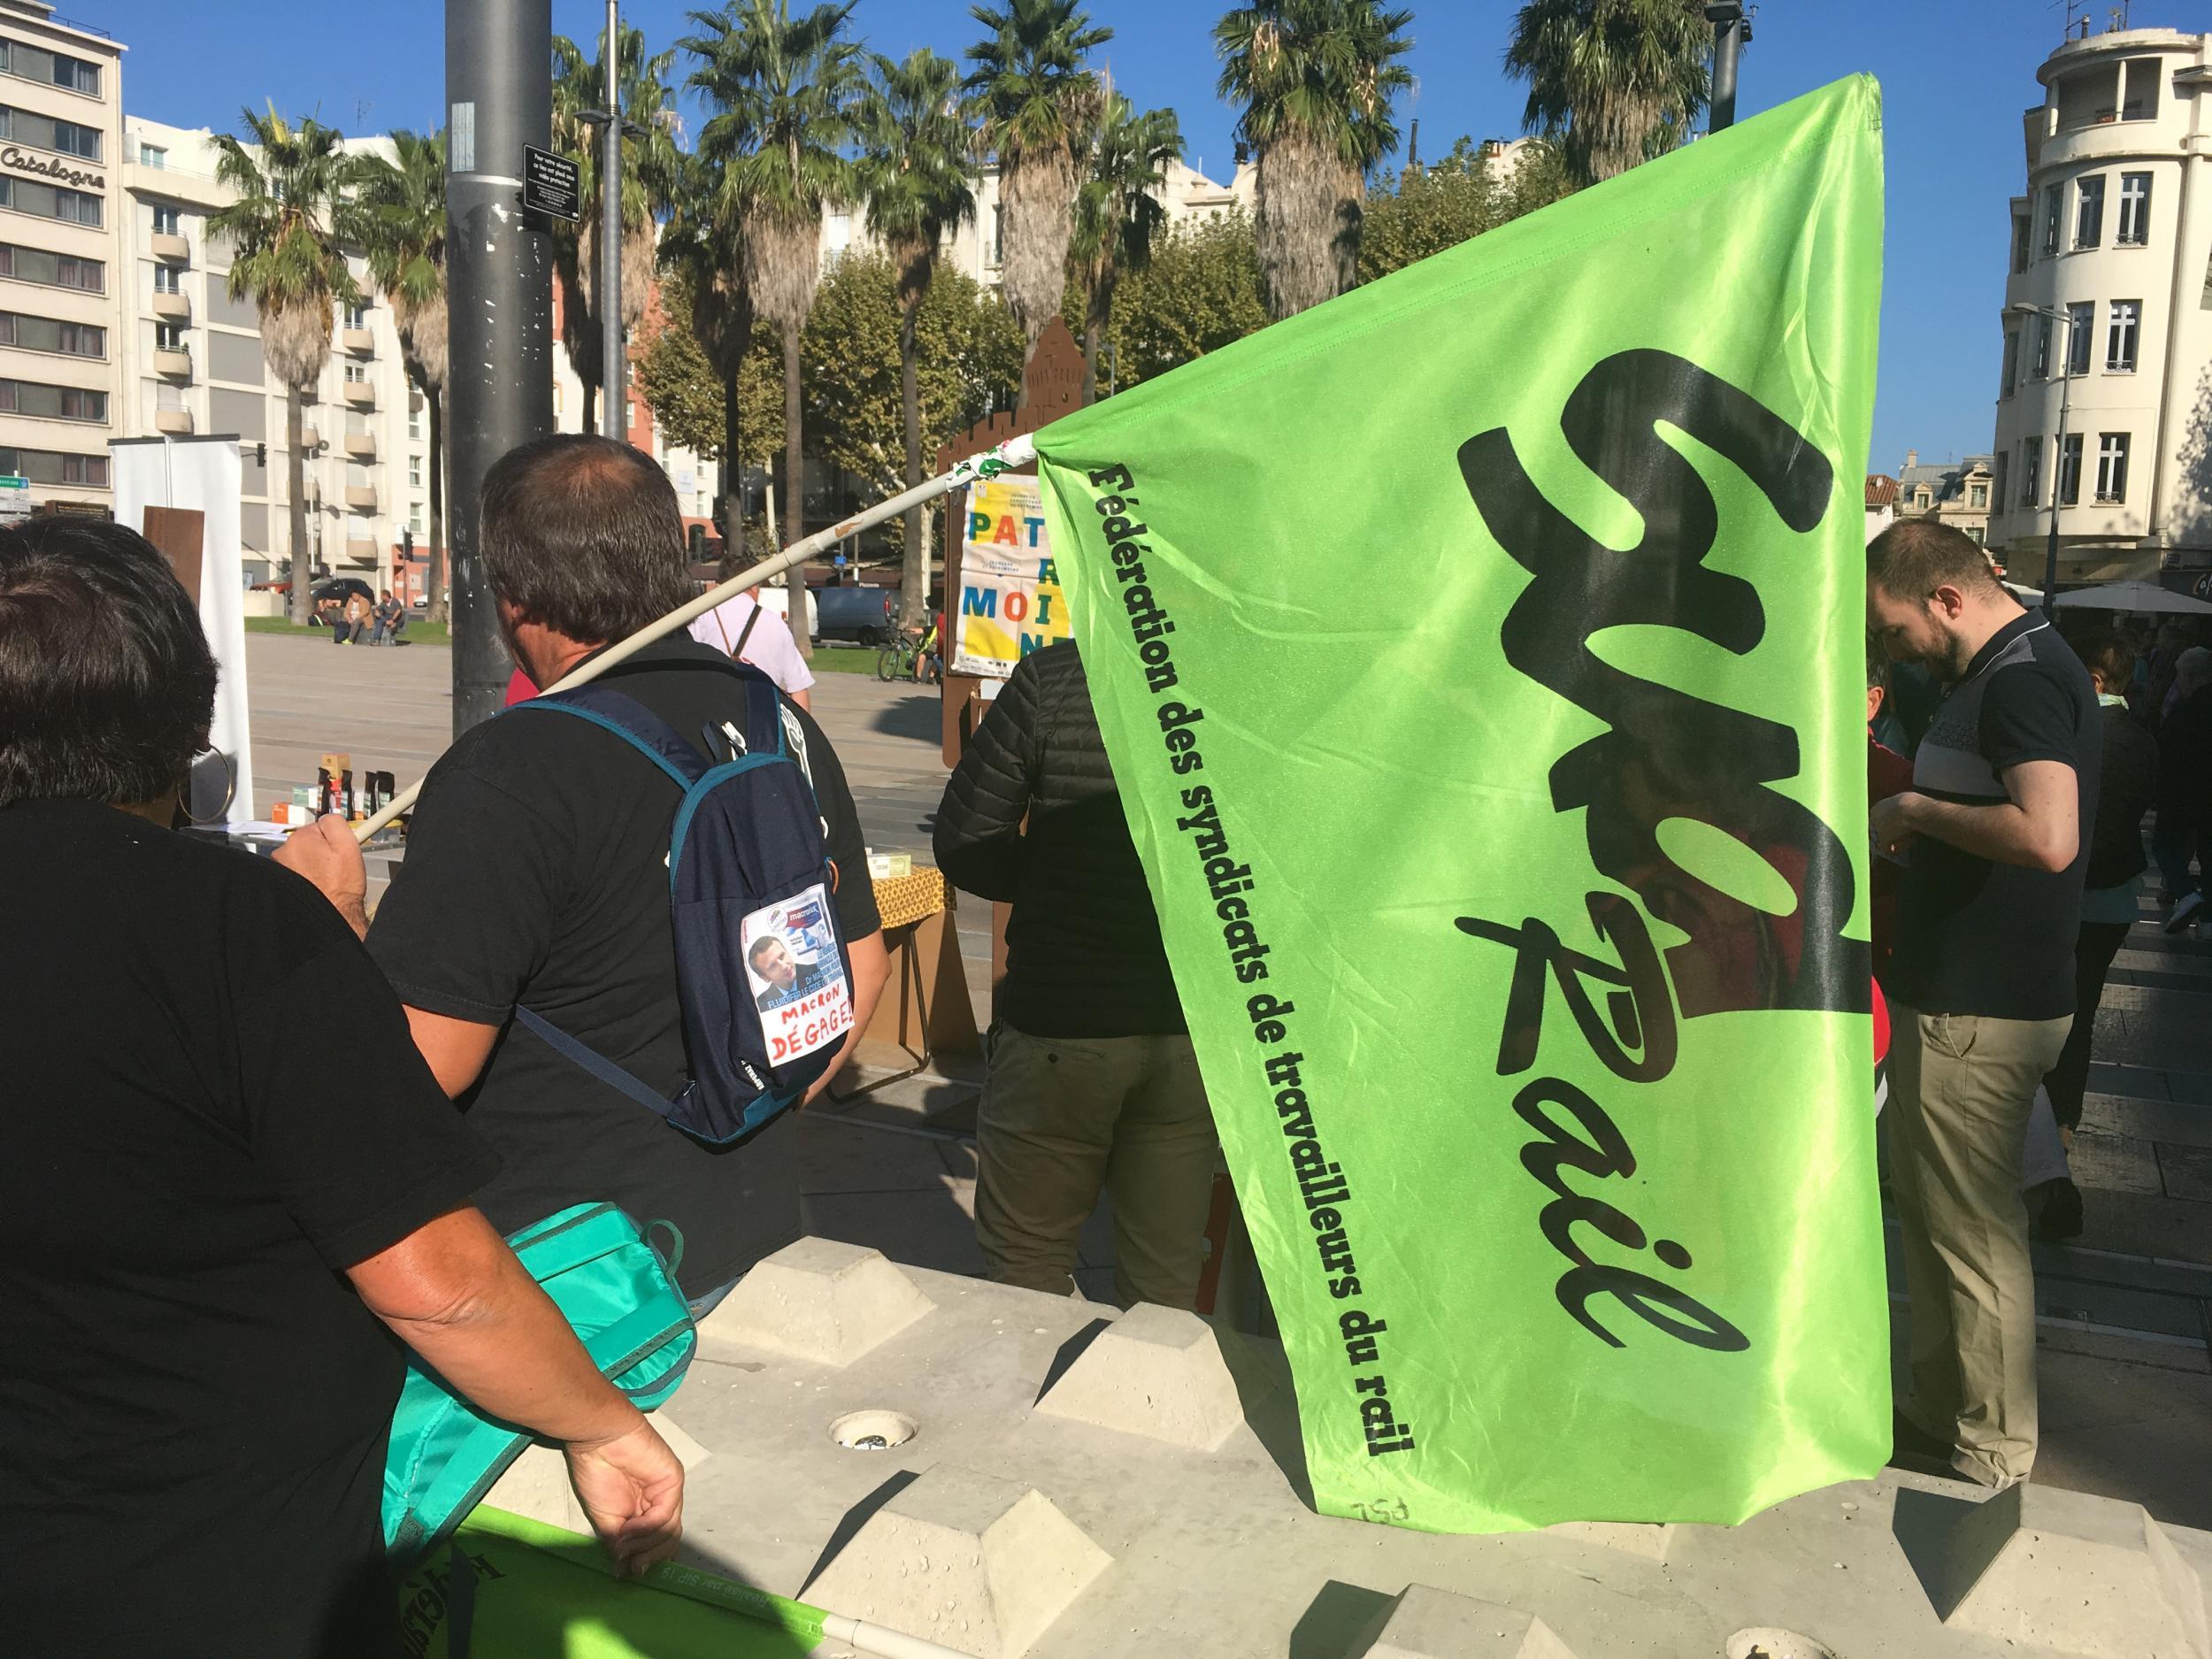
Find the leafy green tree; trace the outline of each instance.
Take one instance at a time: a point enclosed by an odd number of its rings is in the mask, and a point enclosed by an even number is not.
[[[844,152],[853,134],[854,106],[861,88],[860,48],[840,37],[854,1],[821,4],[795,19],[788,0],[731,0],[718,12],[695,11],[688,14],[698,32],[680,43],[701,63],[689,82],[717,112],[702,130],[698,150],[721,173],[741,235],[742,273],[755,307],[782,335],[784,374],[784,538],[794,542],[804,535],[801,339],[820,278],[820,224],[825,200],[853,198],[852,168]],[[787,577],[794,615],[803,616],[804,572],[795,565]],[[804,629],[794,632],[802,654],[811,651]]]
[[[1081,400],[1087,405],[1095,396],[1097,359],[1101,337],[1110,318],[1114,293],[1122,273],[1143,269],[1165,222],[1165,211],[1154,193],[1164,181],[1166,165],[1181,156],[1184,145],[1174,111],[1164,109],[1137,112],[1128,98],[1116,94],[1107,98],[1101,117],[1088,138],[1086,173],[1076,197],[1071,250],[1076,281],[1085,294],[1081,328],[1085,363]]]
[[[1365,180],[1370,171],[1397,146],[1392,99],[1413,82],[1409,70],[1396,60],[1410,50],[1410,10],[1386,10],[1375,0],[1259,0],[1225,13],[1215,28],[1216,47],[1224,65],[1217,87],[1221,97],[1240,106],[1236,129],[1256,159],[1256,232],[1270,311],[1279,319],[1333,297],[1356,280]]]
[[[270,105],[265,114],[242,111],[244,136],[218,134],[218,181],[235,195],[233,203],[209,214],[208,233],[228,241],[234,251],[227,286],[232,300],[252,299],[257,309],[265,359],[286,388],[287,483],[288,498],[289,606],[292,621],[304,625],[311,617],[311,565],[307,533],[303,439],[304,399],[330,356],[334,302],[357,303],[361,297],[340,245],[356,234],[350,199],[358,165],[342,152],[342,134],[309,117],[292,126]]]
[[[973,67],[964,83],[980,126],[979,145],[997,159],[1002,216],[1002,292],[1031,349],[1063,300],[1073,204],[1082,175],[1083,136],[1094,119],[1102,97],[1099,77],[1087,64],[1087,54],[1112,39],[1111,28],[1094,27],[1075,0],[1003,0],[1003,4],[974,4],[970,15],[989,33],[964,54]]]
[[[1256,332],[1269,322],[1252,220],[1240,211],[1179,225],[1155,243],[1146,267],[1128,273],[1117,286],[1104,332],[1118,385],[1128,386],[1149,379]],[[1080,284],[1071,280],[1065,296],[1065,311],[1072,326],[1081,326],[1087,307]]]
[[[442,396],[449,373],[445,251],[447,225],[445,142],[442,133],[418,134],[403,129],[391,133],[396,162],[365,157],[357,192],[360,225],[371,273],[390,304],[407,373],[422,395],[426,411],[429,455],[428,526],[430,568],[429,622],[446,621],[447,561],[443,520],[444,457]]]
[[[1519,9],[1505,58],[1507,71],[1530,86],[1524,119],[1526,130],[1555,139],[1563,152],[1568,171],[1578,182],[1600,182],[1683,142],[1709,97],[1712,33],[1704,18],[1702,0],[1530,0]]]
[[[858,181],[872,231],[885,246],[896,277],[905,459],[903,485],[910,489],[922,481],[922,424],[918,385],[917,321],[947,235],[975,215],[975,196],[968,166],[975,135],[957,106],[958,69],[952,62],[923,47],[900,63],[878,54],[872,59],[875,76],[860,109]],[[906,514],[900,626],[919,626],[926,615],[926,508],[916,506]]]
[[[1367,203],[1359,269],[1361,281],[1371,280],[1457,244],[1569,194],[1573,187],[1556,150],[1539,142],[1524,149],[1507,180],[1494,180],[1473,140],[1462,137],[1441,163],[1427,167],[1412,167],[1380,180]]]

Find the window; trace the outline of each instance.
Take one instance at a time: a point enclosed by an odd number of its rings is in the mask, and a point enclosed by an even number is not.
[[[349,363],[344,365],[344,380],[349,384],[363,384],[367,382],[369,379],[368,370],[363,365],[356,363]]]
[[[2000,398],[2006,398],[2013,396],[2018,365],[2019,334],[2017,330],[2008,330],[2004,334],[2001,365]]]
[[[1969,485],[1967,495],[1969,510],[1985,510],[1989,503],[1990,490],[1988,484],[1977,482]]]
[[[407,435],[410,440],[421,441],[423,437],[423,426],[424,411],[422,400],[419,395],[411,398],[407,413]]]
[[[181,352],[187,349],[184,328],[179,325],[157,322],[155,328],[157,351]]]
[[[2119,245],[2140,246],[2147,243],[2148,217],[2152,175],[2147,173],[2122,173],[2116,242]]]
[[[1915,491],[1914,504],[1917,510],[1925,510],[1932,505],[1932,493],[1926,487],[1921,487]]]
[[[369,319],[372,307],[365,303],[347,305],[345,316],[345,327],[349,330],[357,331],[368,329],[371,326]]]
[[[138,157],[141,165],[148,167],[159,169],[165,168],[167,151],[165,148],[142,143],[139,147]]]
[[[2093,303],[2070,304],[2068,308],[2067,350],[2068,354],[2067,373],[2071,376],[2086,375],[2090,371],[2095,306]]]
[[[2008,480],[2009,459],[2008,454],[2000,453],[1995,457],[1991,494],[1992,500],[2001,511],[2009,498],[2006,491]]]
[[[2125,300],[2110,302],[2106,367],[2108,372],[2133,373],[2137,366],[2137,356],[2141,306],[2139,301]]]
[[[2059,185],[2047,186],[2044,193],[2044,223],[2042,250],[2045,257],[2055,256],[2059,252],[2061,244],[2062,189]]]
[[[0,277],[42,285],[72,288],[96,294],[104,292],[104,267],[102,262],[0,242]]]
[[[180,273],[178,268],[169,265],[156,265],[153,273],[153,290],[156,294],[176,295],[180,293]]]
[[[2057,485],[2060,503],[2068,506],[2078,504],[2083,457],[2083,436],[2078,434],[2070,434],[2062,440],[2059,457]]]
[[[2124,433],[2108,433],[2101,434],[2095,498],[2101,503],[2116,503],[2124,501],[2131,434]]]
[[[419,538],[425,534],[425,515],[423,503],[414,502],[410,504],[409,519],[409,528],[415,537]]]
[[[0,312],[0,344],[22,349],[50,352],[96,359],[105,357],[105,330],[99,326],[12,312]]]
[[[2039,434],[2025,438],[2022,443],[2022,459],[2019,503],[2023,508],[2039,505],[2039,466],[2042,440]]]
[[[2085,176],[2077,181],[2076,196],[2077,207],[2073,245],[2077,250],[2095,248],[2101,244],[2105,189],[2105,181],[2102,174]]]
[[[2032,227],[2028,214],[2019,213],[2013,217],[2012,270],[2015,274],[2024,273],[2030,261]]]
[[[104,422],[107,419],[107,394],[103,391],[53,386],[42,383],[0,379],[0,411],[37,418]]]
[[[58,220],[97,227],[103,224],[103,204],[100,197],[78,191],[13,177],[0,177],[0,207]]]
[[[180,212],[175,206],[157,205],[152,208],[152,229],[154,234],[163,235],[181,235]]]
[[[0,105],[0,136],[30,147],[96,161],[102,158],[102,135],[100,129],[11,106]]]
[[[411,488],[423,488],[423,458],[420,455],[411,454],[408,459],[408,483]]]
[[[2045,380],[2050,377],[2055,322],[2049,316],[2038,319],[2039,327],[2032,373],[2036,380]]]
[[[96,96],[100,95],[100,65],[11,39],[0,39],[0,72]]]
[[[105,455],[77,455],[40,450],[0,448],[0,469],[35,482],[107,488],[109,483],[109,460]]]
[[[998,268],[1002,261],[1005,211],[1003,203],[995,204],[991,238],[987,252],[987,264],[992,268]]]

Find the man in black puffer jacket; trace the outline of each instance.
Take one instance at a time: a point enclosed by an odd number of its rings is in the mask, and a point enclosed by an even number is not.
[[[1024,657],[991,706],[949,781],[934,824],[934,855],[947,879],[964,891],[1012,903],[1006,977],[996,993],[988,1074],[979,1118],[978,1238],[993,1280],[1070,1294],[1079,1234],[1105,1189],[1113,1198],[1118,1300],[1194,1306],[1214,1167],[1215,1133],[1144,875],[1124,816],[1075,644],[1065,641]]]

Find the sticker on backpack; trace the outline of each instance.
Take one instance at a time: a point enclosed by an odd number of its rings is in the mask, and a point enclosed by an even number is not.
[[[855,1022],[851,996],[830,920],[830,902],[825,883],[816,883],[789,899],[744,916],[741,926],[748,979],[772,1064],[781,1064],[841,1040]]]

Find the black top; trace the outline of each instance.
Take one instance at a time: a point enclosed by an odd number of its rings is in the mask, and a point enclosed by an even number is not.
[[[457,740],[428,775],[401,865],[368,935],[371,951],[405,1003],[448,1017],[504,1027],[477,1086],[459,1098],[472,1126],[501,1152],[504,1169],[479,1200],[499,1230],[509,1233],[576,1202],[615,1202],[641,1224],[666,1219],[682,1233],[679,1282],[692,1297],[724,1285],[800,1233],[795,1153],[789,1113],[737,1147],[711,1148],[692,1139],[508,1020],[518,1003],[672,1098],[688,1079],[675,975],[666,856],[680,793],[672,778],[622,739],[570,715],[523,708],[478,726]],[[696,745],[705,726],[745,726],[744,690],[723,654],[683,637],[657,642],[599,680],[634,698]],[[839,877],[836,907],[849,942],[880,930],[857,818],[838,758],[810,717],[785,702],[800,731]]]
[[[2157,730],[2156,803],[2160,830],[2165,833],[2212,830],[2212,685],[2196,688],[2162,719]]]
[[[995,1011],[1018,1030],[1037,1036],[1075,1038],[1183,1033],[1187,1028],[1169,968],[1149,889],[1130,834],[1075,644],[1064,641],[1024,657],[989,708],[948,784],[933,835],[937,861],[953,885],[983,897],[1012,902],[1006,977],[995,997]]]
[[[1895,999],[1917,1010],[2029,1020],[2063,1018],[2073,1011],[2073,962],[2084,879],[2096,820],[2101,739],[2099,709],[2088,672],[2043,617],[2030,611],[2001,628],[1977,655],[1940,706],[1915,757],[1914,787],[1940,801],[1985,805],[2007,799],[2001,772],[2030,760],[2060,761],[2076,773],[2080,833],[2076,858],[2057,874],[1990,861],[1923,835],[1912,842],[1900,896],[1896,943],[1889,985]]]
[[[181,837],[93,803],[33,803],[0,810],[0,930],[11,969],[0,1013],[7,1154],[0,1162],[0,1648],[26,1659],[177,1659],[392,1655],[398,1634],[379,1522],[386,1433],[404,1372],[403,1348],[340,1273],[468,1200],[496,1163],[449,1107],[411,1041],[399,1003],[331,905],[306,883],[272,863]]]
[[[2155,796],[2159,748],[2146,725],[2119,697],[2101,705],[2101,745],[2097,811],[2085,884],[2088,889],[2108,888],[2126,881],[2147,868],[2141,824]]]

